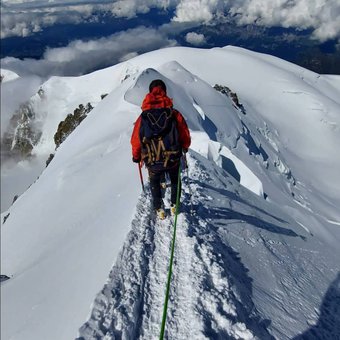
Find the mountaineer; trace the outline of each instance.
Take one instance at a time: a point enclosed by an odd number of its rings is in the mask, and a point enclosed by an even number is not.
[[[151,82],[149,86],[149,92],[145,97],[141,106],[142,112],[136,121],[131,139],[133,162],[138,163],[144,162],[148,170],[152,197],[153,206],[160,220],[165,218],[164,204],[162,198],[161,185],[167,173],[171,182],[171,214],[175,214],[176,210],[176,201],[178,180],[180,163],[182,155],[187,152],[191,142],[190,133],[186,121],[180,112],[173,108],[173,103],[166,93],[167,89],[165,84],[161,79],[156,79]]]

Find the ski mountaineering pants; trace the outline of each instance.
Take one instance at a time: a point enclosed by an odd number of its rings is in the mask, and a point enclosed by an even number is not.
[[[153,204],[154,209],[160,209],[163,205],[161,185],[161,182],[165,182],[165,175],[168,174],[171,182],[171,203],[176,205],[177,189],[178,179],[179,163],[172,168],[162,171],[152,171],[149,167],[149,175],[151,191]]]

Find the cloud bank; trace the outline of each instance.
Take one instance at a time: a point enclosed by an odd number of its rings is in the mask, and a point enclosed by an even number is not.
[[[111,11],[114,16],[130,18],[134,17],[138,14],[144,14],[149,12],[152,8],[156,8],[165,10],[173,6],[176,1],[166,0],[119,0],[114,2],[113,2]]]
[[[178,22],[195,21],[206,23],[212,23],[222,19],[234,20],[239,25],[255,24],[261,26],[269,27],[276,26],[287,28],[295,28],[300,30],[307,29],[313,30],[313,37],[321,41],[325,41],[329,39],[340,39],[340,0],[280,0],[273,1],[261,0],[179,0],[176,9],[176,13],[173,20]]]
[[[76,40],[64,47],[49,49],[44,53],[44,57],[40,60],[27,59],[21,60],[14,58],[8,57],[1,60],[2,68],[11,70],[17,73],[21,76],[25,76],[33,74],[45,78],[55,75],[64,76],[75,76],[84,74],[94,70],[109,66],[128,59],[142,53],[161,48],[174,46],[178,43],[174,40],[169,39],[164,34],[155,29],[141,27],[117,33],[108,37],[88,41]]]
[[[111,8],[112,4],[98,3],[93,2],[89,4],[82,3],[78,4],[68,4],[60,2],[57,3],[52,1],[40,2],[33,1],[23,2],[10,0],[1,3],[1,38],[5,38],[15,36],[25,37],[37,32],[41,31],[46,27],[52,26],[56,24],[77,24],[85,22],[89,22],[98,21],[98,13],[103,13]]]
[[[109,13],[113,16],[131,18],[143,13],[147,13],[153,8],[175,11],[172,21],[180,23],[190,22],[211,24],[223,20],[233,20],[237,25],[254,24],[268,27],[277,26],[286,28],[309,29],[313,30],[313,37],[322,41],[330,39],[340,39],[340,0],[278,0],[274,1],[260,0],[119,0],[114,2],[106,0],[78,0],[73,2],[62,0],[57,1],[45,0],[32,0],[28,1],[16,0],[6,0],[1,3],[2,16],[1,33],[2,38],[15,35],[20,36],[26,36],[56,23],[74,23],[94,20],[98,20],[97,12]]]
[[[279,26],[287,28],[308,29],[312,29],[314,38],[323,41],[330,39],[340,39],[340,0],[329,0],[325,1],[321,0],[280,0],[276,1],[254,0],[237,0],[230,9],[230,13],[236,17],[238,24],[255,24],[263,26]]]

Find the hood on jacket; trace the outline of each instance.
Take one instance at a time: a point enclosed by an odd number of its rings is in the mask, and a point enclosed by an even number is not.
[[[172,99],[167,96],[166,93],[161,86],[157,86],[152,88],[151,92],[150,92],[146,95],[144,99],[141,107],[143,111],[144,111],[157,108],[170,108],[174,105]]]

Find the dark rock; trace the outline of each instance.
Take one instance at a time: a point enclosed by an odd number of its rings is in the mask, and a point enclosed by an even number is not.
[[[3,150],[2,151],[9,155],[13,156],[17,156],[22,159],[24,159],[31,156],[31,152],[40,139],[41,133],[34,128],[33,123],[35,117],[35,113],[31,104],[28,102],[23,104],[22,104],[12,117],[10,121],[9,129],[5,132],[1,142]]]
[[[243,106],[239,101],[237,94],[231,91],[231,89],[226,86],[215,84],[214,89],[223,94],[229,97],[232,101],[236,108],[240,109],[242,112],[242,113],[246,114],[245,110]]]
[[[3,221],[3,223],[4,225],[10,215],[10,213],[8,213],[8,214],[4,216]]]
[[[50,154],[46,162],[46,168],[48,166],[54,157],[54,154]]]
[[[0,275],[0,282],[3,282],[10,279],[11,278],[6,275]]]
[[[56,150],[61,144],[75,129],[87,116],[88,113],[93,109],[92,105],[89,103],[85,106],[82,104],[78,105],[80,106],[74,110],[73,114],[68,114],[64,121],[61,121],[58,126],[57,132],[54,136],[54,140],[56,145]]]
[[[43,98],[45,93],[43,89],[42,88],[41,86],[38,91],[38,94],[40,98]]]

